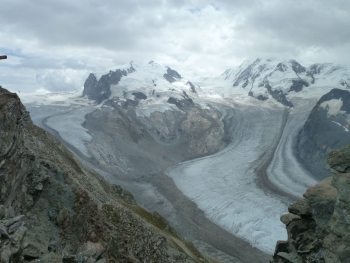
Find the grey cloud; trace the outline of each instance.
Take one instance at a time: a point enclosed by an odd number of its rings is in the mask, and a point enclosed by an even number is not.
[[[247,13],[243,22],[240,26],[236,28],[243,37],[251,38],[249,32],[253,32],[263,38],[271,39],[271,43],[276,39],[281,42],[288,43],[303,47],[314,46],[329,48],[336,46],[342,45],[350,42],[350,30],[349,32],[350,18],[348,15],[350,10],[350,2],[338,1],[295,1],[288,0],[284,1],[266,1]]]
[[[212,74],[220,72],[229,67],[237,65],[245,59],[260,56],[276,56],[288,58],[317,60],[321,63],[325,58],[330,62],[340,62],[350,60],[350,55],[347,51],[350,47],[350,2],[346,0],[221,0],[216,1],[206,0],[151,0],[145,1],[135,0],[125,1],[103,0],[67,0],[55,1],[39,0],[33,1],[13,0],[1,5],[0,12],[0,36],[4,50],[21,50],[21,58],[16,65],[10,67],[22,70],[33,69],[39,76],[40,85],[51,86],[53,90],[60,89],[68,89],[79,84],[58,78],[50,71],[62,72],[67,69],[73,70],[70,77],[81,75],[76,72],[88,72],[100,71],[117,64],[123,64],[133,60],[144,62],[160,59],[159,63],[164,63],[181,71],[178,66],[184,67],[183,71],[206,72]]]
[[[48,71],[44,73],[38,74],[36,76],[37,82],[43,87],[47,90],[55,92],[62,91],[74,91],[78,89],[83,86],[84,80],[87,78],[88,74],[86,71],[72,70],[57,70],[53,71]]]

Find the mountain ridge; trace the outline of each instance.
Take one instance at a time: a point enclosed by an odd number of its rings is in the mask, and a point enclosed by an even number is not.
[[[98,174],[75,159],[72,153],[50,134],[33,124],[28,113],[17,95],[0,87],[0,183],[1,190],[0,199],[0,249],[1,263],[38,261],[46,263],[73,262],[92,262],[101,263],[117,261],[122,262],[203,262],[212,262],[195,249],[192,244],[184,242],[172,229],[164,219],[157,214],[153,214],[136,205],[132,195],[118,186],[109,184]]]

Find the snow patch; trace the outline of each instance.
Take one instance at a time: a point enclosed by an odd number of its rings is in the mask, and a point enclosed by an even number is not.
[[[345,113],[345,112],[340,110],[343,104],[343,103],[342,99],[331,99],[333,100],[326,101],[320,104],[320,107],[324,108],[328,110],[328,116],[332,115],[336,115]]]
[[[342,129],[343,127],[345,131],[348,132],[349,132],[349,129],[345,127],[339,123],[334,121],[331,121],[334,123],[342,127]]]

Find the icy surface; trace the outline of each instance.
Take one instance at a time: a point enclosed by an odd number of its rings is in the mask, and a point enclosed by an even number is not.
[[[328,109],[328,115],[335,115],[345,113],[345,112],[340,110],[343,104],[343,103],[342,99],[331,99],[333,100],[325,101],[319,105],[321,106],[320,107],[327,109]]]
[[[269,180],[275,184],[280,189],[297,197],[302,198],[302,194],[306,191],[307,188],[317,183],[317,182],[313,177],[298,161],[294,154],[294,143],[298,133],[304,124],[309,114],[316,102],[313,100],[309,101],[305,100],[299,102],[295,108],[290,112],[279,144],[274,154],[274,158],[272,160],[270,165],[267,170]]]
[[[260,107],[254,107],[235,104],[236,112],[235,121],[237,122],[233,136],[233,142],[223,151],[210,156],[182,163],[176,167],[166,172],[174,181],[179,189],[199,206],[205,213],[208,218],[230,232],[248,241],[253,245],[269,253],[273,252],[277,240],[286,239],[285,227],[278,218],[287,211],[287,205],[274,196],[264,191],[257,186],[257,176],[256,172],[273,152],[273,145],[277,145],[283,122],[283,111]]]
[[[64,114],[55,116],[48,118],[46,124],[59,133],[62,138],[75,147],[84,154],[88,157],[90,157],[89,153],[85,146],[85,142],[90,142],[92,138],[87,132],[88,130],[83,127],[82,125],[85,120],[85,115],[95,110],[95,107],[81,107],[68,112]]]

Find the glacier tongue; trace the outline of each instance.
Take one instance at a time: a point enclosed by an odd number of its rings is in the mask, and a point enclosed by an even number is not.
[[[257,181],[265,179],[257,177],[258,172],[274,154],[274,150],[279,143],[284,127],[284,110],[235,104],[235,126],[233,130],[232,143],[224,150],[216,154],[206,157],[181,163],[177,167],[167,170],[166,174],[172,178],[179,189],[199,206],[210,220],[232,233],[248,241],[254,246],[268,253],[273,253],[276,241],[286,239],[285,227],[278,218],[287,210],[287,203],[265,189],[259,187]],[[293,195],[297,196],[303,193],[310,182],[306,182],[303,186],[293,188]],[[278,178],[286,178],[296,176],[292,170],[291,174],[280,174]]]

